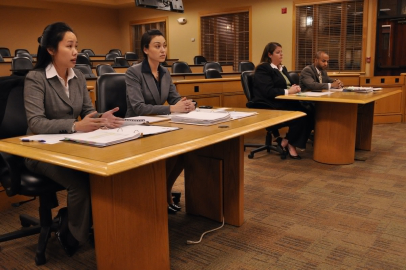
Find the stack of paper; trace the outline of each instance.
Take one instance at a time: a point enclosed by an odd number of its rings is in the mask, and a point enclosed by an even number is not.
[[[224,111],[210,112],[205,112],[199,111],[195,110],[197,111],[193,111],[186,114],[180,114],[174,115],[171,117],[171,121],[177,123],[191,124],[200,125],[211,125],[231,120],[231,117],[229,112]]]
[[[234,120],[247,117],[252,116],[258,114],[257,112],[242,112],[234,111],[230,111],[230,116],[232,120]]]
[[[360,92],[364,93],[368,92],[372,92],[375,90],[371,87],[357,87],[352,86],[344,88],[344,91],[351,92]]]

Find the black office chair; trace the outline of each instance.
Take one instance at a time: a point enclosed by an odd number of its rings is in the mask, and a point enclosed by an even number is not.
[[[177,61],[172,64],[172,73],[192,73],[192,71],[189,66],[186,62]]]
[[[95,56],[95,54],[92,49],[82,49],[81,52],[86,54],[90,57],[91,56]]]
[[[14,55],[15,56],[16,56],[20,53],[25,53],[30,54],[28,50],[26,49],[16,49]]]
[[[195,56],[194,59],[194,63],[195,65],[202,64],[206,63],[207,61],[205,57],[198,55],[200,56]]]
[[[114,67],[128,67],[130,66],[128,62],[124,57],[119,56],[114,59]]]
[[[239,72],[247,71],[251,71],[255,69],[255,65],[251,62],[247,61],[249,62],[239,62],[238,69]]]
[[[112,49],[108,52],[111,53],[115,53],[119,55],[117,56],[122,56],[121,50],[119,49]]]
[[[294,71],[289,71],[288,73],[294,84],[299,85],[300,81],[300,77],[298,72]]]
[[[31,60],[27,57],[14,57],[12,60],[11,67],[12,75],[23,76],[25,76],[29,71],[33,69],[33,64]]]
[[[107,73],[98,77],[96,84],[96,95],[97,99],[95,103],[98,112],[104,112],[112,109],[119,106],[119,111],[114,113],[115,116],[124,118],[127,110],[126,91],[125,73]]]
[[[0,62],[4,62],[4,60],[1,54],[0,55]]]
[[[106,54],[105,59],[108,60],[115,60],[116,57],[119,57],[119,55],[115,52],[111,53]]]
[[[208,79],[222,78],[222,76],[221,74],[218,70],[214,69],[210,69],[212,68],[205,70],[204,75],[205,73],[205,78]]]
[[[0,47],[0,55],[4,57],[12,56],[11,55],[10,50],[8,48],[4,47]]]
[[[97,76],[100,76],[106,73],[116,73],[115,69],[110,65],[108,64],[100,64],[96,66],[96,70]]]
[[[85,64],[90,66],[91,68],[92,64],[90,60],[89,57],[86,53],[85,53],[78,53],[77,55],[76,64]]]
[[[139,59],[138,55],[134,52],[126,52],[124,56],[125,59],[128,60],[137,60]]]
[[[65,189],[52,180],[40,175],[31,172],[24,166],[24,158],[0,152],[0,182],[8,196],[21,195],[35,198],[13,205],[18,206],[39,197],[39,220],[27,215],[20,215],[21,229],[16,231],[0,235],[0,243],[36,234],[39,234],[35,260],[36,265],[41,265],[46,263],[45,253],[47,242],[51,233],[56,231],[58,227],[58,220],[52,218],[52,209],[58,206],[56,192]],[[0,77],[0,89],[2,89],[0,99],[0,139],[24,135],[26,134],[27,126],[27,122],[24,105],[23,89],[25,77],[18,76]]]
[[[112,109],[119,106],[119,110],[113,114],[118,117],[124,118],[127,110],[126,91],[125,73],[107,73],[98,77],[96,84],[96,93],[97,99],[95,103],[97,112],[104,112]],[[172,194],[174,203],[179,203],[181,194],[177,192],[173,192]]]
[[[223,72],[222,68],[220,63],[216,62],[206,62],[204,65],[203,69],[203,73],[208,69],[215,69],[219,71],[219,72]]]
[[[16,57],[26,57],[30,59],[32,63],[33,59],[32,55],[27,52],[22,51],[20,50],[16,55]]]
[[[258,152],[266,150],[268,153],[272,150],[282,154],[283,150],[278,148],[277,145],[272,143],[272,135],[276,138],[280,136],[279,129],[286,126],[285,122],[271,127],[266,128],[265,144],[244,144],[244,151],[248,147],[255,147],[255,149],[251,151],[247,158],[251,159],[254,158],[254,154]],[[266,109],[270,109],[268,105],[265,103],[256,102],[252,102],[253,96],[253,81],[254,71],[245,71],[241,73],[241,81],[244,93],[247,99],[246,108]],[[286,158],[285,154],[280,156],[282,159]]]
[[[78,69],[84,74],[85,78],[96,78],[95,74],[92,71],[92,67],[91,69],[90,65],[86,64],[77,64],[76,63],[75,68]]]

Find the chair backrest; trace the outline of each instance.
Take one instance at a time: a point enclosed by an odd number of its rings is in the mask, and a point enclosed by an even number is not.
[[[81,52],[87,54],[89,56],[95,56],[95,52],[94,54],[93,50],[89,49],[82,49]]]
[[[117,53],[120,57],[122,54],[120,49],[112,49],[108,52],[111,53]]]
[[[18,136],[25,135],[27,131],[27,120],[25,112],[23,91],[24,89],[24,83],[25,77],[21,76],[9,76],[5,77],[0,77],[0,139],[8,138]]]
[[[130,60],[138,60],[139,57],[138,56],[135,52],[126,52],[124,56],[125,59]]]
[[[215,62],[207,62],[204,64],[203,71],[204,72],[208,69],[215,69],[219,71],[219,72],[223,72],[222,68],[220,64],[221,63]]]
[[[251,62],[247,61],[249,62],[239,62],[238,71],[241,72],[246,71],[253,70],[255,69],[255,65]]]
[[[205,74],[205,78],[207,79],[222,78],[222,76],[220,72],[216,69],[213,69],[209,68],[211,69],[206,69],[204,73]]]
[[[97,99],[95,103],[96,103],[96,108],[98,112],[104,112],[112,109],[119,106],[119,111],[114,114],[115,116],[124,118],[127,110],[126,91],[125,73],[107,73],[98,77],[96,84],[96,95]]]
[[[252,91],[253,93],[253,81],[254,71],[243,71],[241,74],[241,82],[245,96],[246,96],[248,102],[247,102],[246,106],[249,107],[248,104],[252,100],[253,96]]]
[[[96,66],[96,70],[97,76],[100,76],[106,73],[116,73],[115,69],[110,65],[108,64],[100,64]]]
[[[32,63],[33,59],[32,55],[27,52],[22,51],[20,50],[16,55],[16,57],[26,57],[30,59]]]
[[[26,49],[16,49],[14,55],[16,56],[20,53],[25,53],[30,54],[28,50]]]
[[[194,59],[194,64],[203,64],[207,62],[206,58],[202,56],[198,55],[199,56],[195,56]]]
[[[90,61],[89,56],[85,53],[78,53],[77,55],[76,64],[86,64],[90,66],[92,66],[91,62]]]
[[[0,55],[4,56],[3,57],[7,56],[11,56],[10,50],[8,48],[4,47],[0,47]]]
[[[115,52],[111,53],[106,54],[105,59],[108,60],[113,60],[117,57],[119,57],[119,55]]]
[[[299,85],[300,83],[300,78],[298,73],[294,71],[289,71],[288,73],[290,78],[292,79],[293,83],[294,84]]]
[[[25,77],[21,76],[8,76],[6,77],[0,77],[0,139],[2,139],[24,135],[26,134],[28,127],[24,103],[24,85]],[[0,160],[0,180],[8,196],[12,196],[18,193],[19,187],[19,181],[12,181],[14,176],[5,160],[9,155],[1,153]]]
[[[128,62],[124,57],[119,56],[115,58],[114,61],[114,66],[121,67],[128,67],[130,66]]]
[[[172,64],[172,73],[192,73],[192,71],[189,66],[186,62],[177,61]]]
[[[31,172],[27,170],[24,164],[24,158],[22,157],[0,152],[0,182],[9,197],[17,194],[21,194],[29,196],[39,196],[42,194],[64,189],[59,184],[44,177]],[[21,76],[0,77],[0,139],[26,135],[28,127],[24,103],[24,85],[25,77]]]
[[[255,77],[254,71],[245,71],[241,73],[241,82],[243,89],[245,95],[247,99],[246,107],[250,108],[265,109],[270,109],[270,107],[267,103],[263,102],[252,102],[252,101],[254,97],[253,91],[254,87],[254,75]]]
[[[96,78],[96,77],[92,71],[91,67],[89,66],[91,65],[85,64],[77,64],[76,63],[75,68],[80,70],[85,76],[85,78]]]
[[[29,71],[33,69],[33,64],[31,60],[29,58],[25,57],[14,57],[12,60],[11,68],[13,76],[14,75],[25,76]]]

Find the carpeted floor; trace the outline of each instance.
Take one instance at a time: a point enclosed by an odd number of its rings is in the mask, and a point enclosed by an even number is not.
[[[300,153],[303,159],[299,161],[290,159],[281,160],[277,154],[263,152],[258,154],[251,160],[245,155],[245,223],[240,227],[226,225],[221,229],[205,236],[199,245],[186,245],[186,240],[198,240],[202,232],[215,228],[221,224],[204,218],[186,215],[184,211],[169,217],[169,228],[171,269],[177,270],[196,269],[289,269],[369,269],[374,270],[391,269],[406,269],[406,143],[405,138],[406,124],[383,124],[374,126],[373,147],[372,152],[356,151],[357,156],[366,157],[367,161],[357,161],[353,164],[340,166],[320,164],[312,160],[312,146]],[[35,267],[34,259],[37,237],[33,236],[0,244],[0,269],[96,269],[94,249],[88,244],[84,246],[72,257],[68,258],[52,235],[47,250],[47,265]],[[0,234],[19,227],[18,213],[37,213],[37,202],[24,205],[19,208],[0,212]],[[175,183],[174,191],[183,191],[183,178]],[[61,206],[65,203],[66,194],[59,194]],[[135,249],[134,256],[138,256]]]

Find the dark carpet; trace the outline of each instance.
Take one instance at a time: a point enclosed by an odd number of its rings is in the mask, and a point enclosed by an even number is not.
[[[241,270],[256,269],[368,269],[373,270],[392,269],[406,269],[406,124],[382,124],[374,126],[372,151],[357,151],[356,155],[368,159],[343,166],[321,164],[312,160],[312,147],[309,143],[306,152],[299,152],[303,159],[299,161],[290,159],[281,160],[277,154],[263,152],[256,154],[254,159],[247,159],[248,149],[245,154],[245,223],[240,227],[226,225],[221,229],[205,236],[199,245],[186,245],[187,240],[197,241],[203,232],[222,225],[204,218],[187,215],[183,210],[175,215],[169,216],[169,229],[171,269],[177,270],[188,269],[237,269]],[[33,236],[0,244],[0,269],[96,269],[94,248],[89,244],[85,245],[71,258],[67,257],[52,234],[47,250],[47,264],[40,267],[35,266],[34,258],[37,236]],[[32,202],[0,213],[0,234],[19,228],[18,214],[23,213],[37,215],[38,202]],[[183,177],[175,183],[174,191],[183,191]],[[61,207],[65,204],[66,194],[62,192],[59,196]],[[183,195],[180,204],[184,206]],[[257,142],[264,141],[260,137]],[[138,253],[134,249],[134,257]]]

